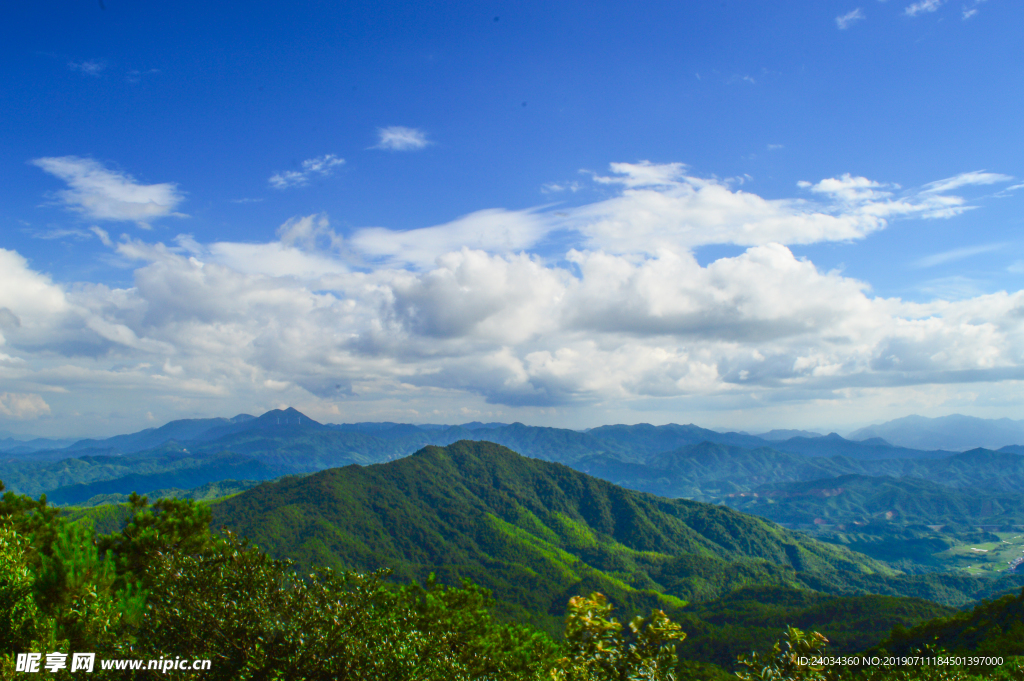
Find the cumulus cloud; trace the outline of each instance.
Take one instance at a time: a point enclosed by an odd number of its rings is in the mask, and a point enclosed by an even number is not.
[[[430,144],[425,132],[418,129],[399,126],[390,126],[377,129],[378,141],[374,148],[398,151],[421,150]]]
[[[596,183],[622,187],[618,195],[606,200],[563,211],[564,216],[547,215],[549,229],[575,230],[586,238],[588,247],[613,251],[654,253],[661,249],[688,249],[711,244],[761,245],[771,243],[798,244],[859,239],[886,227],[892,219],[950,217],[970,209],[963,198],[943,191],[896,194],[897,187],[849,174],[812,183],[801,181],[800,186],[818,199],[768,199],[734,188],[731,182],[693,176],[683,164],[612,163],[612,176],[594,176]]]
[[[341,274],[348,271],[348,266],[337,258],[344,248],[343,239],[330,226],[328,217],[323,214],[288,219],[277,231],[279,241],[262,244],[255,243],[217,242],[205,247],[189,239],[178,240],[192,254],[249,274],[263,274],[278,277],[295,277],[303,279],[314,279],[333,274]]]
[[[345,160],[332,154],[327,154],[320,157],[305,160],[301,164],[301,170],[284,171],[276,173],[269,178],[268,183],[276,189],[284,189],[307,185],[311,177],[318,175],[324,177],[330,176],[336,167],[344,164]]]
[[[69,188],[55,192],[56,197],[69,208],[93,219],[115,221],[133,221],[144,227],[148,227],[148,222],[157,218],[180,214],[173,212],[183,199],[175,183],[166,183],[147,185],[140,184],[131,176],[122,172],[109,170],[94,160],[72,156],[37,158],[30,163],[66,182]]]
[[[866,18],[861,8],[857,8],[843,15],[837,16],[835,20],[838,28],[843,31],[855,23]]]
[[[198,405],[242,396],[260,405],[294,404],[337,414],[367,404],[403,410],[492,405],[497,409],[556,409],[682,399],[834,400],[852,392],[905,386],[1024,381],[1024,292],[967,295],[920,304],[873,296],[868,284],[795,256],[785,244],[860,238],[898,218],[934,218],[966,204],[946,191],[983,180],[970,173],[913,190],[849,175],[803,184],[804,199],[771,200],[737,189],[731,182],[696,178],[684,165],[614,164],[611,174],[594,179],[612,195],[598,202],[554,212],[493,210],[470,214],[449,223],[407,231],[366,228],[342,239],[324,214],[286,220],[270,243],[201,242],[184,235],[169,245],[128,238],[109,243],[121,258],[137,262],[131,286],[57,285],[13,251],[0,251],[0,328],[3,338],[0,378],[8,391],[26,395],[59,388],[90,401],[130,393],[134,403]],[[728,242],[746,247],[738,254],[701,265],[692,252],[696,245]],[[575,246],[546,258],[539,251],[553,230],[572,233]],[[970,255],[950,252],[934,255],[926,265]]]
[[[396,264],[410,264],[420,267],[431,267],[439,255],[466,247],[493,252],[514,252],[531,248],[552,229],[552,224],[543,216],[534,211],[510,211],[502,209],[490,209],[475,212],[443,225],[409,230],[401,232],[377,227],[358,230],[351,239],[354,246],[369,257]]]
[[[2,392],[0,396],[0,416],[23,420],[38,418],[51,413],[49,406],[40,395],[28,393],[16,393]]]

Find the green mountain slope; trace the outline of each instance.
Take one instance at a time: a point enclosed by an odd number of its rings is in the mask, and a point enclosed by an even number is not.
[[[886,638],[894,628],[918,625],[936,618],[953,616],[955,609],[920,599],[873,595],[851,596],[836,596],[785,587],[759,586],[740,589],[712,602],[692,605],[678,618],[688,636],[680,648],[683,657],[713,662],[729,669],[738,655],[763,648],[767,642],[773,642],[787,626],[794,626],[804,630],[825,632],[829,640],[829,650],[834,654],[853,654],[858,653]]]
[[[890,653],[901,655],[911,653],[926,644],[953,653],[987,656],[1001,656],[1024,655],[1024,589],[1017,595],[1006,595],[993,601],[980,603],[971,610],[928,621],[908,630],[901,627],[878,647]]]
[[[401,579],[423,579],[431,571],[450,582],[466,576],[488,588],[522,615],[561,614],[570,595],[597,588],[631,608],[662,607],[673,611],[688,601],[709,600],[738,587],[760,583],[800,585],[808,574],[822,584],[837,584],[856,592],[858,577],[898,578],[891,570],[866,557],[821,543],[726,508],[691,501],[664,499],[627,490],[556,464],[525,458],[492,443],[460,442],[445,448],[428,447],[410,457],[386,464],[326,470],[302,479],[263,485],[214,506],[214,525],[235,530],[274,554],[295,559],[305,566],[320,564],[363,570],[391,567]]]

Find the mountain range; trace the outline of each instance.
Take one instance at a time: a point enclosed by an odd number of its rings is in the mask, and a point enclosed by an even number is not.
[[[225,419],[193,419],[106,440],[79,441],[66,448],[5,456],[0,476],[11,490],[45,495],[56,504],[91,506],[72,513],[112,532],[123,522],[126,507],[114,505],[130,492],[208,500],[217,527],[238,532],[274,556],[292,559],[303,571],[320,565],[366,571],[387,568],[398,581],[436,579],[453,585],[467,578],[493,591],[505,616],[557,631],[569,596],[600,590],[628,613],[662,609],[686,624],[692,656],[725,664],[748,645],[766,643],[782,621],[828,626],[841,647],[852,651],[882,640],[893,625],[910,626],[1023,584],[1024,578],[990,560],[985,572],[938,556],[960,552],[974,563],[982,553],[1010,543],[980,526],[1009,527],[1024,522],[1024,458],[1012,447],[962,452],[912,450],[877,438],[858,442],[834,434],[766,433],[775,440],[743,433],[721,433],[690,425],[614,425],[585,431],[493,423],[438,427],[395,423],[321,424],[292,408]],[[815,528],[812,534],[785,527]]]
[[[849,434],[850,439],[860,441],[878,437],[897,446],[927,450],[931,449],[964,450],[979,448],[997,449],[1008,446],[1024,444],[1024,420],[998,419],[985,419],[956,414],[935,418],[913,415],[862,428]]]

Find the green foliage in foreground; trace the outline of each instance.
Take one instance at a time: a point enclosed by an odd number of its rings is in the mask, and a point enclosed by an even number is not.
[[[564,645],[529,627],[496,621],[490,593],[467,582],[456,588],[428,583],[397,588],[382,581],[386,573],[366,575],[320,570],[311,575],[297,576],[288,562],[275,560],[231,535],[219,537],[209,533],[209,510],[191,501],[169,499],[151,505],[142,497],[132,497],[132,514],[122,532],[97,537],[87,525],[70,523],[44,502],[7,493],[0,505],[0,678],[18,678],[14,661],[18,652],[96,652],[98,659],[211,659],[213,664],[204,679],[454,679],[672,679],[676,663],[675,650],[669,646],[678,628],[661,613],[631,623],[632,640],[610,635],[619,625],[605,617],[610,608],[594,613],[575,612],[568,617],[569,642]],[[195,672],[105,671],[97,667],[94,678],[186,678]],[[50,678],[74,678],[66,668]],[[592,595],[590,601],[604,603],[602,595]]]
[[[677,660],[676,646],[686,638],[681,626],[656,609],[648,618],[636,617],[625,627],[612,617],[612,608],[601,593],[570,599],[562,643],[530,627],[498,621],[493,615],[495,603],[488,592],[467,582],[460,587],[443,587],[432,581],[399,587],[383,582],[384,573],[365,575],[322,570],[300,577],[288,562],[275,560],[230,534],[215,537],[209,530],[210,510],[190,500],[161,500],[151,505],[142,497],[132,497],[130,519],[119,533],[97,536],[88,525],[72,523],[46,504],[8,493],[0,501],[0,679],[25,678],[14,669],[17,652],[96,652],[98,659],[211,659],[213,664],[203,679],[299,679],[601,681],[700,679],[723,678],[715,668]],[[740,679],[885,681],[900,679],[1024,678],[1014,662],[997,669],[916,667],[898,669],[830,667],[814,663],[814,656],[826,653],[824,636],[791,628],[769,653],[742,657]],[[970,622],[1019,617],[1019,602],[1013,598],[985,606],[962,621]],[[98,665],[91,678],[195,678],[195,672],[102,670]],[[75,678],[65,669],[47,676],[57,679]]]

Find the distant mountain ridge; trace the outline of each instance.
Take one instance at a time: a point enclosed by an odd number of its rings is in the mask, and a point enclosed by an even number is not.
[[[1000,419],[986,419],[956,414],[935,418],[912,415],[859,429],[849,434],[849,439],[861,441],[870,438],[882,438],[893,445],[916,449],[941,449],[961,451],[977,448],[996,449],[1016,445],[1024,445],[1024,420]]]
[[[102,440],[86,439],[77,441],[68,447],[68,451],[73,451],[103,447],[117,450],[126,453],[133,453],[158,447],[170,441],[186,441],[194,439],[216,428],[234,424],[242,424],[254,419],[251,415],[242,414],[229,418],[188,419],[172,421],[160,427],[148,429],[135,433],[116,436]]]
[[[34,450],[49,458],[86,450],[110,450],[130,454],[158,447],[170,441],[184,442],[211,442],[227,436],[253,431],[293,430],[293,425],[309,431],[318,429],[349,433],[359,433],[388,440],[412,438],[410,454],[426,434],[428,439],[455,439],[476,439],[485,432],[489,440],[509,445],[531,440],[539,446],[542,440],[559,440],[559,446],[567,446],[581,456],[608,452],[624,458],[639,461],[652,454],[706,441],[750,448],[770,446],[781,451],[819,456],[841,455],[856,458],[936,457],[949,453],[940,451],[921,451],[891,445],[882,439],[865,438],[861,441],[845,439],[834,433],[819,435],[810,431],[772,430],[763,437],[737,432],[720,432],[693,425],[665,424],[605,425],[585,431],[513,424],[472,422],[460,425],[408,424],[393,422],[367,422],[344,424],[322,424],[290,407],[285,409],[269,411],[258,417],[243,413],[231,418],[185,419],[172,421],[163,426],[103,439],[78,440],[63,448],[41,449],[46,440],[37,440]],[[558,459],[567,458],[563,452]]]
[[[692,425],[606,425],[586,431],[524,425],[474,422],[456,426],[421,426],[397,423],[321,424],[293,408],[269,411],[258,417],[242,414],[232,418],[184,419],[154,428],[101,440],[82,440],[65,449],[41,450],[0,460],[0,478],[14,491],[34,495],[46,492],[65,503],[84,503],[88,492],[103,495],[170,488],[188,488],[213,482],[224,465],[232,468],[231,478],[259,480],[353,464],[364,465],[400,459],[428,445],[445,446],[460,440],[487,440],[534,458],[563,463],[623,485],[664,495],[706,499],[772,482],[784,482],[846,474],[914,476],[935,479],[926,471],[940,464],[914,465],[910,461],[944,461],[952,452],[904,449],[875,438],[856,443],[834,433],[816,437],[797,436],[775,442],[744,433],[722,433]],[[691,447],[704,447],[704,462],[693,460],[690,473],[671,463],[674,457],[691,458],[698,452]],[[707,447],[735,448],[727,461]],[[951,482],[965,478],[959,472]]]

